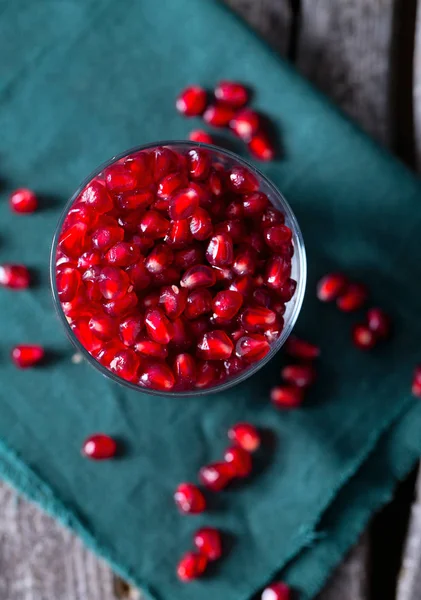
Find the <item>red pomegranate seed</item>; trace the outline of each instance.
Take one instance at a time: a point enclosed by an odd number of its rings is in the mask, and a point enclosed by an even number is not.
[[[58,295],[61,302],[69,302],[73,300],[76,295],[81,284],[81,277],[80,273],[77,269],[69,267],[64,267],[57,270],[56,279],[56,283]]]
[[[169,245],[175,248],[182,248],[188,245],[192,241],[192,237],[190,229],[190,225],[188,219],[183,219],[181,220],[176,220],[171,222],[170,231],[165,237],[165,242]]]
[[[265,588],[261,596],[261,600],[291,600],[291,591],[289,587],[285,583],[281,582],[276,582],[271,585]]]
[[[220,330],[216,330],[204,333],[202,337],[198,339],[197,348],[197,353],[200,358],[207,360],[224,360],[230,357],[234,348],[232,341],[224,331]]]
[[[271,141],[265,133],[259,132],[252,136],[248,144],[248,148],[253,157],[259,160],[264,161],[272,161],[275,156],[275,149]]]
[[[159,303],[162,304],[166,314],[172,319],[179,317],[183,312],[186,306],[188,290],[181,289],[175,285],[162,287],[160,295]]]
[[[192,291],[189,295],[187,299],[187,304],[184,311],[184,315],[187,319],[191,320],[195,319],[200,316],[209,312],[212,310],[212,295],[206,288],[201,288]]]
[[[175,377],[170,367],[165,363],[160,363],[155,361],[149,364],[141,365],[139,384],[151,389],[163,391],[171,391],[175,384]]]
[[[279,295],[283,302],[288,302],[294,296],[296,289],[297,285],[297,281],[291,278],[288,278],[286,282],[283,285],[278,291],[278,295]]]
[[[37,209],[38,205],[38,200],[36,194],[32,190],[25,188],[19,188],[12,192],[9,198],[9,203],[12,210],[17,213],[32,213]]]
[[[239,166],[232,168],[229,174],[229,182],[230,186],[233,191],[238,193],[247,194],[255,192],[259,189],[259,183],[257,177],[250,171],[243,167]]]
[[[369,327],[364,324],[358,324],[354,327],[352,335],[354,343],[359,349],[366,350],[372,349],[375,345],[377,340],[376,335]]]
[[[194,543],[199,552],[205,555],[209,561],[213,561],[218,560],[222,554],[222,544],[221,535],[218,529],[211,527],[204,527],[195,532],[194,537]]]
[[[101,433],[90,435],[84,442],[82,448],[82,453],[84,456],[93,460],[102,460],[109,459],[115,456],[117,452],[117,442],[111,437]]]
[[[211,166],[211,159],[209,153],[203,149],[197,148],[189,151],[187,155],[187,168],[191,178],[195,180],[201,180],[206,179],[209,174]]]
[[[342,274],[336,273],[328,274],[321,278],[317,286],[317,295],[318,299],[324,302],[329,302],[337,299],[339,295],[343,292],[347,284],[346,278]]]
[[[113,319],[106,315],[102,314],[98,314],[91,317],[88,324],[89,328],[95,337],[107,341],[112,339],[116,334],[117,328],[116,323]]]
[[[103,214],[113,209],[113,201],[104,185],[98,181],[93,180],[87,185],[80,196],[80,201],[93,209],[98,214]]]
[[[144,320],[141,315],[133,315],[125,318],[120,324],[119,329],[120,333],[120,337],[123,342],[126,346],[133,346],[137,340],[143,328],[144,324]]]
[[[145,188],[149,186],[153,183],[153,161],[150,154],[146,151],[142,151],[131,155],[124,160],[124,167],[133,173],[136,177],[139,188]]]
[[[171,197],[169,207],[169,217],[174,220],[185,219],[192,216],[198,207],[200,198],[197,189],[191,186],[183,189]]]
[[[208,317],[203,316],[193,320],[189,321],[188,326],[191,333],[194,337],[196,339],[200,338],[204,333],[209,331],[211,327],[210,321]]]
[[[261,223],[262,228],[265,229],[272,226],[284,223],[285,219],[284,215],[278,210],[273,207],[274,206],[269,206],[266,210],[262,216]]]
[[[290,228],[283,224],[278,224],[267,228],[264,232],[264,237],[265,241],[270,248],[275,252],[282,252],[283,247],[291,242],[292,237],[292,233]]]
[[[158,342],[153,341],[146,337],[138,338],[134,346],[137,353],[147,357],[153,358],[164,359],[168,356],[168,352],[167,347],[157,343]]]
[[[194,130],[189,133],[189,140],[198,143],[214,144],[214,141],[211,135],[206,132],[207,131],[201,130]]]
[[[78,260],[78,267],[82,269],[87,269],[90,267],[99,265],[102,261],[101,253],[97,251],[87,251],[80,256]]]
[[[196,388],[204,388],[209,387],[216,384],[220,378],[220,371],[217,365],[209,361],[201,361],[197,364],[196,377]]]
[[[149,287],[151,280],[151,276],[142,260],[136,264],[129,267],[126,271],[127,275],[129,276],[130,280],[133,285],[137,293]]]
[[[186,326],[186,324],[183,318],[179,317],[173,321],[173,329],[174,333],[173,337],[171,341],[171,346],[175,348],[178,351],[183,351],[188,349],[192,345],[192,341],[191,336]]]
[[[277,340],[281,334],[284,326],[284,322],[283,317],[277,314],[276,319],[274,324],[269,326],[265,329],[264,334],[269,343],[271,344]]]
[[[234,255],[232,238],[227,234],[219,234],[213,236],[210,240],[206,252],[206,257],[209,263],[215,266],[223,267],[232,264]]]
[[[249,307],[244,310],[240,316],[241,325],[246,331],[257,332],[266,329],[275,324],[277,318],[276,313],[269,309],[264,307]]]
[[[84,223],[80,222],[74,224],[64,231],[60,236],[59,244],[58,245],[60,250],[66,255],[72,258],[78,259],[81,254],[85,251],[86,239],[86,234],[89,227]]]
[[[220,81],[215,88],[214,93],[218,101],[226,103],[235,108],[239,108],[245,105],[249,99],[249,94],[247,88],[243,84],[232,81]]]
[[[182,269],[187,269],[192,266],[202,263],[204,259],[204,253],[202,247],[197,245],[194,245],[188,248],[175,252],[174,261],[174,265]]]
[[[234,277],[233,273],[229,268],[225,268],[213,267],[213,269],[215,272],[216,278],[216,282],[231,283]]]
[[[257,305],[262,306],[267,308],[271,306],[272,304],[272,298],[271,293],[267,290],[263,288],[257,288],[253,293],[253,300]]]
[[[99,288],[103,296],[108,300],[114,300],[126,294],[130,285],[130,279],[126,272],[117,267],[107,267],[102,268],[98,281],[99,283]]]
[[[137,187],[137,178],[131,170],[120,164],[115,164],[106,168],[104,173],[105,177],[105,182],[108,190],[114,193],[120,193],[132,191]]]
[[[161,199],[165,200],[169,200],[174,193],[181,188],[185,187],[188,182],[186,177],[184,173],[180,172],[176,172],[166,175],[159,183],[157,189],[157,196]]]
[[[176,356],[174,362],[174,370],[176,378],[176,382],[183,387],[192,387],[195,382],[196,378],[196,364],[194,358],[190,354],[186,353],[181,353]]]
[[[149,152],[150,159],[153,170],[154,180],[158,182],[165,176],[170,173],[179,170],[180,166],[180,159],[179,155],[168,148],[162,146],[155,148]]]
[[[205,555],[201,553],[187,552],[182,558],[179,562],[177,566],[177,575],[180,581],[184,582],[188,582],[197,578],[201,576],[204,572],[206,568],[207,564],[207,559]]]
[[[205,109],[207,102],[207,93],[205,89],[197,85],[193,85],[184,89],[177,99],[176,102],[176,109],[185,116],[188,117],[201,115]]]
[[[235,112],[230,106],[220,103],[208,106],[203,115],[203,120],[209,125],[215,127],[226,127],[231,122],[235,115]]]
[[[229,125],[232,131],[245,142],[249,142],[255,134],[256,135],[261,126],[261,119],[259,114],[255,111],[251,109],[243,109],[235,114]]]
[[[97,249],[103,251],[107,250],[119,242],[123,241],[124,237],[124,231],[115,221],[115,226],[111,225],[104,225],[99,227],[93,232],[91,237],[92,245]]]
[[[145,315],[145,323],[148,335],[152,340],[164,345],[169,343],[173,336],[173,326],[160,308],[155,308],[147,311]]]
[[[254,452],[260,447],[261,441],[260,435],[257,429],[252,424],[243,422],[234,425],[229,429],[228,434],[229,439],[248,452]]]
[[[208,181],[208,186],[213,196],[220,197],[224,190],[224,185],[222,175],[221,173],[215,170],[215,164],[209,176]],[[212,141],[211,143],[213,144],[216,142]]]
[[[308,365],[291,365],[284,367],[281,371],[281,376],[287,383],[292,384],[298,387],[303,388],[307,387],[313,384],[315,380],[316,376],[315,370],[312,366]]]
[[[264,336],[259,334],[247,334],[239,338],[236,344],[235,350],[237,357],[241,358],[250,363],[259,361],[265,357],[270,350],[270,345]]]
[[[180,283],[181,286],[191,290],[200,287],[211,287],[215,284],[216,280],[216,275],[212,268],[204,265],[195,265],[191,267],[184,273]]]
[[[250,453],[241,447],[235,446],[226,450],[224,454],[224,460],[229,464],[230,464],[236,477],[242,478],[247,477],[251,474],[252,468],[252,462]]]
[[[414,382],[420,383],[421,385],[421,365],[420,365],[416,367],[415,366],[413,377]]]
[[[149,237],[155,239],[164,238],[168,232],[170,227],[170,222],[166,219],[157,211],[150,210],[145,213],[140,222],[139,226],[140,232]]]
[[[272,388],[270,396],[272,402],[276,408],[294,408],[300,406],[303,400],[303,389],[295,386],[284,385]]]
[[[11,354],[12,359],[15,365],[19,368],[23,369],[27,368],[32,367],[38,364],[43,360],[45,356],[45,352],[42,346],[38,345],[32,345],[24,344],[22,345],[18,345],[13,348]]]
[[[285,349],[288,355],[294,358],[305,360],[314,360],[320,356],[320,348],[314,345],[307,341],[301,339],[294,336],[290,336],[287,341],[285,345]]]
[[[231,465],[225,462],[217,462],[201,467],[198,477],[201,484],[208,489],[215,492],[221,491],[223,489],[231,482],[235,475],[233,468]]]
[[[110,265],[117,266],[128,266],[135,263],[139,260],[140,254],[140,250],[136,245],[125,242],[119,242],[108,250],[105,257],[107,261]]]
[[[126,349],[122,350],[116,354],[110,363],[110,370],[117,374],[119,376],[128,381],[135,381],[137,378],[137,373],[140,365],[140,361],[134,350]]]
[[[253,279],[249,276],[244,276],[236,278],[230,285],[229,290],[238,292],[245,297],[251,294],[253,289]]]
[[[231,290],[225,290],[217,293],[213,301],[212,305],[214,313],[219,317],[223,319],[230,320],[237,314],[241,307],[243,302],[243,297],[241,293]]]
[[[104,310],[109,316],[116,317],[123,316],[129,313],[138,303],[138,299],[135,293],[130,292],[119,298],[112,300],[108,302],[103,305]]]
[[[412,395],[416,397],[417,398],[421,398],[421,380],[415,377],[412,383],[411,389]]]
[[[207,239],[212,235],[213,229],[213,224],[208,212],[204,208],[198,207],[195,211],[192,216],[190,222],[190,231],[193,237],[199,241],[203,241]]]
[[[243,199],[243,206],[244,214],[249,217],[254,217],[261,214],[267,207],[269,203],[268,197],[264,193],[260,192],[253,192],[255,193],[246,194]]]
[[[389,316],[382,309],[378,308],[370,308],[367,313],[367,323],[370,330],[374,332],[378,339],[387,339],[390,334],[391,325]]]
[[[345,312],[349,312],[358,310],[365,304],[368,295],[366,287],[364,285],[356,283],[349,283],[346,287],[343,293],[341,293],[336,302],[339,309]]]
[[[174,495],[174,499],[177,506],[181,513],[186,514],[197,514],[203,512],[206,508],[206,503],[205,498],[200,490],[196,485],[189,483],[181,483],[177,488]]]
[[[252,248],[246,248],[237,254],[233,264],[232,269],[236,275],[240,276],[249,275],[253,275],[255,271],[257,262],[257,258],[255,250]]]
[[[89,318],[83,317],[73,321],[70,326],[74,334],[78,340],[91,354],[95,352],[99,351],[103,344],[101,340],[95,335],[93,333],[89,326]]]
[[[147,208],[151,205],[154,200],[154,192],[150,189],[146,189],[141,191],[127,192],[116,196],[116,203],[121,210],[130,211],[143,210]]]
[[[161,273],[172,263],[173,257],[173,251],[167,245],[162,243],[155,246],[145,260],[145,266],[147,270],[151,273],[156,274]]]
[[[229,220],[218,223],[215,228],[214,233],[217,234],[228,234],[231,238],[234,243],[238,243],[243,242],[246,238],[246,228],[243,220],[237,219],[229,219]]]
[[[285,283],[288,279],[290,275],[291,269],[291,264],[285,260],[282,256],[278,255],[274,255],[269,258],[266,264],[266,270],[265,277],[266,285],[271,288],[275,290],[280,290]]]

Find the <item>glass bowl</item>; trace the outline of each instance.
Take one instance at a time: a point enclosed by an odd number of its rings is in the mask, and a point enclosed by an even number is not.
[[[307,269],[304,242],[296,217],[286,200],[276,187],[253,165],[233,153],[215,146],[201,143],[194,143],[187,141],[165,141],[141,146],[133,148],[114,157],[100,166],[85,179],[68,201],[62,212],[53,238],[50,262],[50,274],[53,298],[56,310],[70,340],[87,361],[105,376],[136,391],[154,395],[179,397],[194,396],[199,396],[223,391],[242,382],[253,375],[272,359],[284,344],[291,332],[298,317],[304,297],[306,282],[306,273]],[[194,148],[205,148],[212,156],[212,160],[220,163],[225,167],[241,166],[252,172],[258,180],[260,185],[259,190],[265,193],[274,207],[280,210],[285,215],[285,224],[291,229],[294,252],[292,259],[292,266],[291,277],[297,281],[296,290],[291,300],[287,302],[284,317],[284,327],[278,339],[271,344],[270,351],[260,361],[253,363],[245,370],[210,387],[186,390],[164,391],[147,387],[124,379],[104,366],[92,356],[76,337],[64,313],[58,294],[56,279],[56,259],[59,237],[67,214],[84,188],[107,167],[137,152],[152,150],[157,147],[167,147],[181,153],[185,153]]]

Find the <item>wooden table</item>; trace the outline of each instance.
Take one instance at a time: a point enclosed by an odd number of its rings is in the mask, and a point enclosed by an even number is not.
[[[229,5],[246,19],[279,52],[290,59],[300,71],[328,95],[364,129],[381,143],[387,146],[412,168],[421,168],[421,26],[421,7],[417,18],[417,0],[225,0]],[[89,552],[75,536],[37,508],[19,497],[8,486],[0,483],[0,536],[0,600],[111,600],[140,598],[140,593],[112,574],[108,566]],[[399,492],[397,501],[379,517],[330,580],[319,600],[368,600],[369,595],[376,600],[418,600],[421,595],[421,477],[415,485],[418,497],[412,505],[408,533],[404,536],[415,479],[415,475]],[[385,554],[378,550],[379,544],[388,548],[387,563],[383,563]],[[401,564],[400,577],[394,578]]]

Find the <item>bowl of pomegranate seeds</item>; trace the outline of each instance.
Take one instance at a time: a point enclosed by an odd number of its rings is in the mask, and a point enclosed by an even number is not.
[[[296,218],[284,198],[269,180],[253,166],[232,153],[213,146],[182,141],[154,144],[133,149],[112,159],[89,176],[70,199],[63,212],[54,237],[51,258],[51,281],[56,308],[70,338],[82,354],[103,374],[136,390],[160,395],[187,396],[220,391],[246,379],[267,363],[286,341],[299,314],[305,290],[306,262],[303,240]]]

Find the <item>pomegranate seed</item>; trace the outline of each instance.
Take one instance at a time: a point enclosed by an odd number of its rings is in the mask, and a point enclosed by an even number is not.
[[[29,368],[38,364],[43,360],[45,356],[45,352],[42,346],[38,345],[29,345],[26,344],[22,345],[18,345],[13,348],[11,354],[12,359],[14,363],[17,367],[22,369]]]
[[[214,271],[210,267],[203,265],[194,265],[187,270],[184,274],[180,282],[180,285],[189,289],[194,289],[200,287],[211,287],[215,284],[216,280],[216,276]]]
[[[191,178],[197,180],[201,180],[206,179],[209,174],[211,166],[211,159],[209,154],[206,150],[198,148],[190,150],[187,155],[187,168]]]
[[[196,85],[185,88],[176,100],[176,109],[186,117],[201,115],[205,109],[207,102],[207,93],[205,89],[199,86]]]
[[[371,308],[367,313],[367,322],[368,326],[373,333],[380,339],[387,339],[390,334],[391,325],[389,316],[380,308]]]
[[[224,190],[223,178],[221,173],[215,170],[215,164],[209,176],[208,182],[208,186],[213,196],[220,197]],[[213,140],[211,143],[215,143]]]
[[[163,244],[157,244],[152,250],[148,256],[145,261],[145,266],[147,270],[151,273],[156,274],[162,273],[172,262],[173,258],[173,251],[167,245]]]
[[[418,397],[416,398],[421,398],[421,382],[417,380],[414,380],[412,384],[411,391],[413,396]]]
[[[228,320],[233,318],[237,314],[241,307],[243,302],[243,298],[242,294],[236,291],[230,290],[225,290],[217,293],[213,301],[212,307],[215,314],[220,318]]]
[[[81,284],[81,275],[77,269],[69,267],[65,267],[58,270],[56,276],[56,283],[58,295],[61,302],[69,302],[73,300],[76,295]]]
[[[272,388],[270,396],[272,402],[276,408],[294,408],[300,406],[303,400],[303,389],[295,386],[279,386]]]
[[[173,329],[174,333],[173,337],[171,341],[171,345],[179,351],[187,350],[192,344],[192,340],[190,335],[187,329],[185,322],[183,318],[179,317],[173,321]]]
[[[279,295],[283,302],[288,302],[294,295],[296,290],[297,284],[297,283],[294,279],[288,278],[286,282],[283,285],[278,291],[278,295]]]
[[[112,317],[116,317],[123,316],[127,314],[137,305],[138,301],[137,295],[131,292],[121,297],[104,304],[103,307],[105,312]]]
[[[281,582],[277,582],[265,588],[261,596],[261,600],[291,600],[291,591],[289,587],[285,583]]]
[[[201,553],[187,552],[182,558],[179,562],[177,566],[177,575],[180,581],[187,582],[195,579],[201,576],[204,572],[206,568],[207,564],[207,559],[205,555]]]
[[[233,356],[225,361],[224,362],[224,366],[225,372],[227,377],[232,377],[247,369],[246,363],[242,360],[237,357]]]
[[[196,318],[211,311],[212,309],[212,298],[211,294],[206,288],[200,288],[192,291],[189,295],[187,299],[187,303],[186,307],[184,311],[184,315],[187,319],[191,320]]]
[[[163,391],[171,391],[175,384],[175,378],[173,372],[167,364],[163,363],[154,362],[141,366],[139,384],[152,389]]]
[[[95,337],[107,341],[112,339],[116,334],[117,329],[115,321],[107,315],[97,314],[90,319],[88,324],[89,328]]]
[[[259,160],[264,161],[272,161],[275,156],[275,149],[272,143],[266,134],[259,132],[257,134],[252,136],[248,144],[248,148],[253,157]]]
[[[234,255],[232,238],[227,234],[219,234],[213,236],[210,240],[206,252],[206,257],[209,263],[215,266],[223,267],[232,264]]]
[[[231,81],[220,81],[214,91],[215,97],[221,102],[226,103],[235,108],[239,108],[245,105],[249,99],[249,94],[247,88],[240,83]]]
[[[247,331],[256,332],[268,328],[276,322],[276,313],[265,307],[247,307],[242,313],[240,317],[240,321],[243,328]]]
[[[137,373],[140,365],[140,361],[136,354],[133,350],[128,349],[124,349],[116,354],[112,360],[109,369],[119,376],[128,381],[135,381],[137,377]]]
[[[269,291],[263,288],[257,288],[253,293],[253,300],[257,305],[262,306],[267,308],[271,306],[272,304],[272,297]]]
[[[125,242],[119,242],[108,250],[105,257],[107,261],[110,265],[119,266],[128,266],[138,261],[140,256],[139,248],[135,245]]]
[[[247,194],[252,193],[257,191],[259,187],[259,183],[255,175],[243,167],[238,166],[232,168],[229,174],[229,182],[230,186],[233,191],[238,193]]]
[[[84,456],[93,460],[100,460],[109,459],[115,456],[117,452],[117,442],[111,437],[101,433],[90,435],[84,442],[82,448],[82,453]]]
[[[23,265],[0,265],[0,285],[11,289],[12,290],[22,290],[28,288],[30,283],[30,275],[28,269]]]
[[[224,331],[220,330],[216,330],[204,333],[202,337],[198,339],[197,348],[197,353],[200,358],[207,360],[224,360],[230,357],[234,349],[232,341]]]
[[[194,130],[190,132],[189,136],[189,140],[198,143],[214,144],[214,141],[211,135],[206,132],[207,131],[201,130]]]
[[[121,210],[130,211],[143,210],[147,208],[151,205],[154,200],[154,195],[152,190],[148,189],[141,191],[127,192],[123,194],[119,194],[116,198],[116,203]]]
[[[169,343],[173,336],[173,326],[162,310],[158,308],[147,310],[145,317],[145,323],[148,335],[152,340],[164,345]]]
[[[107,225],[101,226],[92,233],[91,239],[93,246],[97,249],[102,251],[106,251],[119,242],[123,241],[124,235],[124,231],[115,221],[115,226],[111,225]]]
[[[174,264],[178,267],[182,269],[187,269],[192,266],[202,263],[204,259],[204,252],[200,246],[195,245],[185,249],[176,252],[174,258]]]
[[[166,347],[153,341],[146,337],[142,337],[141,339],[137,339],[136,344],[135,342],[134,347],[137,353],[147,357],[153,358],[164,359],[168,356],[168,352]]]
[[[166,286],[162,288],[159,300],[159,303],[162,304],[166,314],[172,319],[179,317],[183,312],[186,306],[188,290],[181,289],[174,285],[171,286]]]
[[[269,206],[266,210],[262,216],[261,223],[262,228],[265,229],[274,225],[283,224],[285,220],[284,215],[278,210],[271,206]]]
[[[131,170],[120,164],[115,164],[106,168],[104,173],[105,177],[105,182],[108,190],[114,193],[121,193],[134,190],[137,186],[137,179],[135,175]]]
[[[274,255],[269,258],[266,264],[266,272],[265,277],[266,285],[271,288],[279,291],[288,279],[290,275],[291,268],[291,264],[285,260],[282,256],[278,255]]]
[[[229,220],[218,223],[215,228],[215,234],[228,234],[231,238],[234,243],[238,243],[243,242],[246,237],[246,228],[243,220],[235,219],[229,219]]]
[[[74,224],[67,229],[60,236],[59,244],[58,245],[60,250],[66,255],[72,258],[78,259],[79,256],[85,251],[86,239],[86,234],[89,227],[84,223],[80,222]]]
[[[221,282],[225,283],[223,282],[231,283],[233,279],[234,275],[232,271],[228,268],[225,268],[213,267],[214,272],[215,270],[216,282]]]
[[[12,192],[9,198],[10,207],[14,212],[23,214],[24,213],[32,213],[37,209],[38,205],[38,200],[36,194],[32,190],[25,188],[20,188]]]
[[[195,211],[198,207],[200,198],[197,189],[191,186],[176,193],[170,200],[169,211],[170,218],[174,220],[185,219],[192,216]]]
[[[235,112],[230,106],[219,103],[220,104],[211,105],[206,109],[203,115],[203,120],[209,125],[215,127],[226,127],[235,116]]]
[[[80,196],[80,201],[90,207],[98,214],[103,214],[113,209],[113,201],[104,185],[97,180],[92,181],[85,187]]]
[[[80,256],[78,260],[78,267],[82,269],[87,269],[90,267],[99,265],[102,261],[101,253],[97,251],[87,251]]]
[[[346,287],[343,293],[338,297],[336,302],[339,309],[345,312],[349,312],[358,310],[364,305],[366,301],[368,296],[366,287],[364,285],[356,283],[349,283]]]
[[[169,221],[162,216],[158,211],[149,210],[142,218],[140,222],[139,227],[140,231],[145,235],[153,239],[164,238],[168,232],[170,227]]]
[[[231,466],[236,477],[242,478],[247,477],[251,474],[252,468],[252,462],[250,453],[243,449],[242,447],[234,446],[226,450],[224,454],[224,460]]]
[[[149,154],[153,168],[154,180],[158,182],[165,176],[170,173],[179,170],[180,166],[180,162],[178,154],[166,147],[155,147]]]
[[[184,173],[180,172],[175,172],[167,175],[159,182],[157,190],[157,196],[161,199],[165,200],[169,200],[174,193],[181,188],[185,187],[188,182],[186,177]]]
[[[208,318],[203,316],[194,320],[193,320],[188,323],[189,329],[192,334],[196,339],[202,336],[206,332],[210,331],[210,322]]]
[[[97,351],[101,348],[102,344],[101,340],[97,337],[93,333],[89,326],[89,318],[79,318],[71,323],[71,328],[74,334],[78,340],[91,354]]]
[[[260,435],[258,431],[252,424],[246,423],[238,423],[230,428],[228,432],[228,437],[239,446],[248,452],[254,452],[260,447],[261,441]]]
[[[218,529],[211,527],[204,527],[195,532],[194,537],[194,543],[199,552],[205,555],[209,561],[213,561],[218,560],[222,554],[222,544],[221,535]]]
[[[267,207],[269,203],[268,197],[264,194],[260,192],[253,192],[255,193],[246,194],[243,199],[243,208],[245,216],[253,217],[262,213]]]
[[[199,207],[194,212],[190,221],[190,232],[194,238],[200,241],[204,241],[212,235],[213,229],[213,224],[208,212],[204,208]]]
[[[174,370],[176,378],[177,384],[182,385],[180,386],[191,388],[195,382],[196,378],[196,364],[194,358],[190,354],[186,353],[181,353],[176,356],[174,362]]]
[[[294,336],[290,336],[287,341],[285,345],[285,349],[288,355],[294,358],[305,360],[314,360],[320,356],[320,349],[316,346],[307,341],[301,339]]]
[[[125,318],[120,324],[119,329],[120,333],[120,337],[123,342],[126,346],[133,346],[137,340],[143,328],[144,321],[141,315],[134,315]]]
[[[235,258],[232,269],[236,275],[241,276],[247,275],[251,275],[255,272],[257,260],[256,251],[252,248],[246,248],[238,253]]]
[[[315,371],[312,366],[308,365],[291,365],[284,367],[281,371],[281,376],[287,383],[292,384],[298,387],[303,388],[307,387],[313,384],[315,380],[316,376]]]
[[[264,230],[264,238],[268,246],[275,252],[282,252],[283,247],[291,242],[292,237],[292,233],[290,228],[283,224],[278,224],[268,228]]]
[[[253,279],[249,276],[244,276],[236,278],[230,285],[229,290],[238,292],[245,297],[251,294],[253,287]]]
[[[265,329],[264,334],[269,343],[271,344],[277,340],[281,334],[284,326],[284,321],[281,316],[277,314],[276,317],[275,323],[269,326]]]
[[[200,490],[196,485],[189,483],[181,483],[177,488],[174,495],[175,502],[180,511],[185,514],[197,514],[203,512],[206,508],[206,503],[205,498]]]
[[[251,109],[243,109],[235,114],[229,125],[232,131],[245,142],[249,142],[257,133],[261,126],[261,119],[259,114],[255,111]]]
[[[130,171],[135,175],[139,188],[145,188],[149,186],[153,183],[153,161],[150,153],[142,151],[131,155],[124,160],[124,167]]]
[[[145,289],[150,285],[151,281],[151,277],[144,264],[142,260],[136,264],[129,267],[126,271],[135,290],[138,292]]]
[[[324,302],[329,302],[337,299],[339,295],[343,292],[347,284],[347,280],[342,274],[336,273],[328,274],[321,278],[317,286],[317,295],[318,299]]]
[[[414,369],[414,372],[413,376],[414,382],[420,383],[421,385],[421,364]]]
[[[363,324],[359,324],[354,327],[352,336],[354,343],[359,349],[366,350],[372,349],[376,343],[376,334],[367,326]]]
[[[264,336],[259,334],[247,334],[239,338],[236,344],[235,350],[237,357],[241,358],[250,363],[262,360],[268,353],[270,349],[270,345]]]
[[[101,271],[98,281],[99,283],[99,288],[105,299],[114,300],[126,294],[130,285],[130,280],[128,275],[121,269],[117,267],[104,267]]]
[[[181,220],[176,220],[171,222],[170,230],[165,238],[165,242],[175,248],[180,248],[184,247],[190,243],[192,239],[192,236],[190,230],[189,222],[186,218]]]
[[[220,372],[218,367],[216,364],[209,361],[201,361],[197,364],[196,377],[196,388],[204,388],[209,387],[217,383],[220,378]]]
[[[233,468],[231,465],[225,462],[217,462],[205,466],[200,469],[198,477],[201,484],[208,489],[215,492],[221,491],[223,489],[231,482],[235,475]]]

